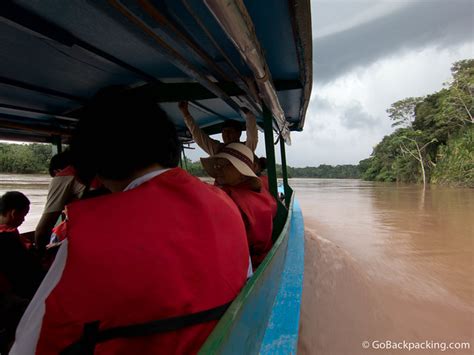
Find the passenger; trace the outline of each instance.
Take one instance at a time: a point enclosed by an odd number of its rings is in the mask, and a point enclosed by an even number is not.
[[[249,257],[244,225],[237,207],[225,193],[218,188],[204,183],[178,167],[180,147],[175,128],[155,102],[130,95],[117,88],[110,88],[98,95],[84,111],[71,145],[78,171],[85,169],[95,173],[111,194],[68,204],[67,235],[48,274],[21,321],[11,354],[57,354],[67,348],[81,354],[96,347],[103,354],[191,354],[197,352],[212,330],[228,304],[235,298],[246,281]],[[89,329],[98,326],[99,338],[102,331],[118,329],[122,335],[97,345],[94,331],[83,334],[85,327]],[[132,325],[148,323],[159,320],[163,323],[160,330],[145,326],[138,335]],[[199,314],[192,318],[185,316]]]
[[[15,191],[11,191],[4,194],[0,199],[0,278],[7,282],[9,291],[18,296],[24,298],[31,299],[36,291],[44,275],[40,264],[36,256],[29,252],[21,238],[17,228],[23,223],[25,217],[29,211],[30,202],[26,196],[20,192]]]
[[[211,156],[216,154],[226,145],[232,143],[239,143],[242,131],[242,123],[232,120],[225,121],[222,130],[222,135],[223,143],[209,137],[196,123],[194,119],[191,115],[188,108],[188,102],[183,101],[179,103],[179,108],[184,116],[184,120],[194,140],[198,146]],[[253,152],[256,148],[258,143],[258,131],[255,117],[247,108],[242,108],[242,111],[245,116],[246,126],[247,141],[243,143]]]
[[[274,207],[275,201],[269,193],[262,190],[262,184],[260,179],[256,175],[253,170],[254,166],[253,158],[254,156],[250,149],[241,143],[231,143],[223,148],[218,154],[208,158],[201,158],[202,165],[209,175],[216,179],[216,184],[222,187],[238,206],[245,224],[253,268],[254,270],[258,267],[272,247],[272,237],[273,219],[275,215]]]
[[[20,319],[29,301],[38,287],[44,275],[39,262],[34,255],[29,252],[17,229],[23,222],[25,217],[29,210],[30,200],[23,194],[16,191],[10,191],[0,197],[0,354],[6,354],[8,351],[14,339],[14,333]]]
[[[76,177],[76,170],[71,164],[71,155],[69,151],[65,151],[56,155],[51,159],[49,171],[52,178],[50,184],[46,204],[41,218],[35,230],[35,236],[36,246],[40,252],[44,251],[46,246],[49,242],[53,227],[54,227],[66,205],[71,202],[80,198],[87,187]]]

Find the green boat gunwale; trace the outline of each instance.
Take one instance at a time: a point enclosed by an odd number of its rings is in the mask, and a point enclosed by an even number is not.
[[[233,327],[241,314],[248,298],[251,296],[255,289],[255,287],[262,279],[265,274],[271,270],[270,266],[275,261],[275,257],[278,252],[287,245],[289,235],[292,213],[294,202],[294,195],[292,192],[290,205],[288,207],[288,212],[285,223],[281,231],[272,248],[262,263],[240,292],[224,315],[220,320],[201,348],[199,354],[213,354],[218,353],[226,340],[228,339]],[[265,324],[266,325],[271,314],[268,314]]]

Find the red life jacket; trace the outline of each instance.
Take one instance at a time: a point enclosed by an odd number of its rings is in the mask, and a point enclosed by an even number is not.
[[[272,233],[274,212],[272,207],[275,202],[270,193],[264,191],[258,192],[253,191],[245,187],[233,186],[225,186],[224,189],[229,195],[239,208],[245,223],[251,258],[254,270],[258,267],[270,250],[273,244],[272,239]]]
[[[26,250],[30,250],[32,248],[33,244],[31,240],[30,240],[26,237],[20,234],[17,228],[15,227],[10,227],[4,224],[0,224],[0,233],[7,232],[16,234],[16,237],[19,239],[23,246]]]
[[[54,234],[59,242],[59,241],[63,241],[67,236],[67,220],[64,220],[52,229],[52,234]]]
[[[195,313],[228,303],[235,298],[246,281],[249,256],[244,224],[237,208],[224,192],[175,167],[131,190],[68,204],[68,251],[66,264],[61,279],[46,300],[46,306],[36,354],[56,354],[81,337],[84,323],[100,321],[100,330]],[[212,321],[169,332],[150,336],[109,340],[96,346],[94,354],[183,354],[196,353],[218,321]]]
[[[0,224],[0,233],[6,232],[9,233],[14,233],[19,235],[18,229],[16,227],[12,227],[5,224]]]
[[[275,217],[277,213],[277,203],[275,199],[271,194],[269,189],[269,185],[268,176],[264,175],[262,175],[259,177],[262,183],[262,188],[261,192],[265,194],[269,195],[269,200],[271,205],[273,218],[275,218]]]
[[[264,175],[263,175],[259,176],[259,177],[262,183],[262,187],[264,187],[268,192],[269,190],[269,183],[268,176]]]
[[[65,168],[59,171],[55,176],[76,176],[76,169],[71,165],[70,165]]]

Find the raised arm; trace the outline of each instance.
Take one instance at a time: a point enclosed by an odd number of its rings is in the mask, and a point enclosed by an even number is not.
[[[191,133],[192,136],[197,145],[211,156],[217,154],[219,150],[222,143],[209,137],[206,133],[204,133],[200,127],[196,123],[194,119],[191,115],[188,108],[188,102],[183,101],[179,103],[179,108],[183,115],[185,123]]]
[[[258,131],[256,122],[256,118],[252,112],[251,112],[246,108],[242,108],[242,112],[244,113],[246,124],[246,136],[247,134],[246,146],[254,152],[257,146],[258,142]]]

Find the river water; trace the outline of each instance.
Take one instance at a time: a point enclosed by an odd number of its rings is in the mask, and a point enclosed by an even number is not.
[[[301,317],[300,338],[298,352],[302,354],[341,355],[353,355],[370,353],[391,354],[413,353],[434,354],[474,354],[474,261],[474,189],[430,187],[424,193],[420,186],[365,182],[358,180],[316,179],[292,179],[291,183],[302,208],[305,221],[305,270]],[[42,212],[50,179],[44,175],[0,175],[0,195],[9,190],[23,191],[32,201],[30,212],[19,231],[24,232],[33,230]],[[379,347],[402,346],[404,342],[429,349],[416,351],[385,349]],[[469,342],[472,350],[441,349],[455,342]],[[362,348],[363,341],[369,341],[369,349]]]
[[[328,355],[377,353],[386,354],[416,353],[433,354],[474,354],[474,301],[473,296],[474,278],[473,249],[474,227],[474,189],[430,187],[425,192],[418,186],[367,182],[356,180],[294,179],[292,184],[302,208],[305,221],[305,270],[300,332],[299,353]],[[446,349],[445,346],[460,347],[456,342],[469,342],[471,350]],[[363,349],[363,341],[369,341],[369,349]],[[392,349],[399,346],[405,349]]]

